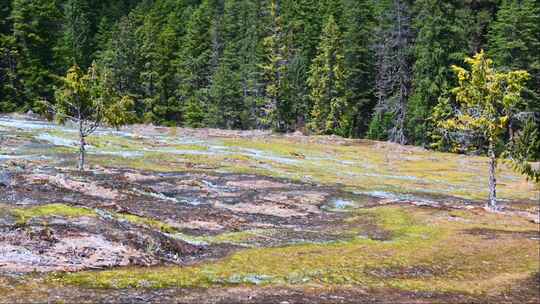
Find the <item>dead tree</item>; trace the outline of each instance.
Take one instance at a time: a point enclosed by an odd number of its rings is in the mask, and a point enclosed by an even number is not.
[[[409,6],[404,0],[394,0],[390,9],[384,14],[380,16],[378,32],[378,41],[375,46],[376,50],[377,58],[376,94],[378,101],[376,108],[376,114],[382,116],[386,114],[391,114],[393,118],[392,127],[388,132],[390,141],[402,144],[406,144],[405,127],[405,118],[407,110],[407,104],[411,89],[412,77],[412,72],[411,68],[412,64],[411,48],[413,40],[413,34],[411,24],[411,18]]]

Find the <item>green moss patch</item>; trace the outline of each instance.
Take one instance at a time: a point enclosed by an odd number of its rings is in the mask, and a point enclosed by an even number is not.
[[[52,216],[57,216],[73,218],[77,217],[88,216],[95,216],[95,212],[93,210],[85,208],[74,207],[63,204],[49,204],[47,205],[39,206],[27,208],[22,208],[10,209],[10,213],[14,215],[19,223],[25,223],[32,218]]]
[[[174,287],[202,287],[255,284],[286,285],[295,284],[358,285],[376,288],[397,288],[405,290],[471,293],[479,294],[501,285],[508,284],[520,277],[528,276],[540,266],[535,254],[540,247],[533,241],[505,239],[497,242],[462,233],[463,227],[445,215],[435,214],[431,211],[412,207],[380,207],[356,212],[355,217],[368,216],[374,218],[380,228],[390,231],[392,236],[389,240],[381,241],[358,237],[351,240],[320,244],[303,244],[274,248],[253,248],[240,251],[223,260],[186,267],[128,268],[114,270],[54,275],[51,280],[55,282],[101,288],[151,287],[155,288]],[[484,215],[474,216],[473,222],[464,225],[472,225],[483,220]],[[504,224],[512,226],[520,225],[518,219]],[[242,239],[243,235],[233,236]]]

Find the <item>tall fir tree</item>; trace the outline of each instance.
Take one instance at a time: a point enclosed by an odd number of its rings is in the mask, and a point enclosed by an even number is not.
[[[264,42],[266,59],[262,67],[264,71],[266,80],[265,95],[266,100],[263,106],[263,115],[260,119],[260,126],[269,127],[275,130],[282,131],[285,129],[285,125],[283,109],[283,94],[285,90],[285,85],[284,76],[287,72],[288,62],[287,52],[288,47],[286,40],[283,23],[282,8],[282,0],[271,0],[268,7],[270,14],[270,25],[268,35],[264,38]]]
[[[77,65],[84,69],[89,66],[92,53],[92,38],[90,18],[90,6],[87,0],[67,0],[63,6],[63,10],[64,14],[61,40],[57,48],[59,62],[65,61],[66,69],[73,65]]]
[[[39,100],[45,99],[50,101],[53,100],[55,80],[54,75],[58,75],[61,69],[55,60],[53,49],[58,39],[61,20],[61,9],[59,0],[38,0],[34,1],[18,0],[13,0],[10,19],[12,20],[13,32],[13,36],[16,44],[19,57],[17,63],[16,72],[20,82],[20,92],[21,96],[26,102],[22,109],[31,109],[37,107]]]
[[[145,109],[144,105],[141,99],[142,94],[141,89],[140,75],[142,69],[141,44],[136,34],[136,30],[140,22],[134,14],[121,18],[114,31],[104,51],[100,53],[99,63],[110,72],[110,78],[113,88],[117,95],[122,96],[132,96],[135,100],[135,108],[139,118],[142,116]]]
[[[281,111],[286,130],[303,130],[307,121],[310,117],[310,111],[312,106],[309,97],[309,88],[307,80],[309,75],[309,67],[316,54],[323,23],[323,19],[321,13],[321,2],[317,0],[299,0],[293,1],[283,1],[282,7],[284,32],[286,33],[285,40],[287,53],[286,55],[288,64],[283,79],[283,85]]]
[[[348,103],[351,105],[351,127],[348,136],[359,137],[364,136],[367,131],[371,114],[375,105],[376,100],[374,95],[375,77],[375,55],[372,46],[374,39],[373,31],[376,23],[373,6],[371,0],[343,0],[343,12],[344,40],[345,66],[348,71],[346,87]]]
[[[212,0],[204,0],[193,12],[186,26],[186,33],[183,37],[178,55],[175,64],[177,68],[176,76],[178,83],[178,87],[176,93],[184,112],[193,109],[204,109],[207,105],[208,88],[210,84],[210,80],[213,73],[212,68],[212,37],[213,25],[212,21],[215,16],[215,8]],[[182,122],[189,126],[199,122],[194,122],[187,120]]]
[[[182,105],[176,94],[178,83],[176,67],[174,63],[177,53],[180,48],[182,38],[185,33],[186,24],[192,12],[190,6],[184,2],[172,1],[158,1],[144,6],[145,11],[149,11],[144,17],[144,22],[138,33],[142,42],[141,51],[144,64],[140,77],[144,98],[145,110],[144,121],[160,124],[167,124],[176,125],[181,121]]]
[[[259,67],[260,61],[260,30],[257,24],[257,13],[260,8],[261,2],[244,0],[227,0],[224,4],[224,10],[222,20],[222,30],[221,37],[223,41],[223,49],[218,68],[212,78],[212,84],[210,89],[209,112],[208,120],[211,121],[210,126],[218,126],[228,128],[247,128],[255,122],[256,115],[254,111],[258,104],[258,100],[261,95],[261,72]]]
[[[317,55],[310,68],[308,83],[310,88],[310,97],[313,103],[313,107],[311,115],[310,128],[317,133],[322,134],[331,134],[348,135],[350,130],[351,122],[349,107],[347,102],[346,87],[347,73],[344,66],[345,60],[342,35],[339,29],[334,17],[330,15],[324,27],[321,37]]]
[[[540,49],[540,2],[533,0],[504,0],[497,14],[496,20],[492,25],[489,34],[489,53],[497,65],[509,69],[526,69],[532,75],[530,87],[534,89],[536,94],[540,95],[540,52],[537,51]]]
[[[451,69],[451,65],[460,63],[468,52],[466,23],[459,22],[467,16],[459,1],[423,0],[415,1],[415,11],[414,26],[417,32],[414,48],[415,61],[413,69],[414,76],[413,87],[414,91],[410,99],[407,116],[407,132],[411,143],[425,145],[430,142],[429,132],[433,127],[429,118],[440,96],[444,94],[455,82]]]
[[[0,4],[0,112],[10,112],[15,110],[20,107],[23,100],[19,97],[20,88],[17,75],[17,63],[19,59],[19,52],[16,46],[16,41],[12,34],[12,24],[9,18],[11,11],[11,1],[5,1]]]
[[[511,142],[517,130],[526,123],[533,126],[540,131],[540,51],[540,1],[530,0],[503,0],[489,33],[489,53],[497,66],[507,70],[520,69],[527,70],[531,76],[526,90],[523,95],[526,103],[522,119],[509,121],[509,134]],[[532,160],[539,160],[540,154],[533,148],[528,156]],[[536,147],[540,145],[540,137],[529,137],[538,140],[529,142],[530,147]]]

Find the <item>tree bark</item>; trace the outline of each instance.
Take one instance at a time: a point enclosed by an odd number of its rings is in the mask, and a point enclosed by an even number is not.
[[[84,171],[85,157],[85,137],[83,131],[83,123],[81,119],[79,122],[79,131],[80,147],[79,156],[79,169],[80,171]]]
[[[490,142],[489,147],[488,153],[489,159],[489,195],[488,208],[494,210],[498,209],[497,208],[496,189],[496,171],[497,161],[494,149],[494,146],[492,142]]]

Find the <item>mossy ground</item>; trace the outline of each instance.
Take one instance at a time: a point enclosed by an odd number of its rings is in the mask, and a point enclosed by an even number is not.
[[[386,191],[396,193],[424,193],[428,195],[446,195],[472,200],[484,200],[487,196],[487,158],[441,153],[379,142],[336,140],[324,137],[287,137],[277,136],[213,138],[182,137],[182,131],[172,130],[153,136],[138,136],[134,130],[129,136],[123,133],[108,132],[88,137],[87,141],[93,148],[89,150],[90,163],[117,167],[168,172],[174,171],[209,170],[237,173],[251,173],[333,185],[338,184],[360,191]],[[498,168],[498,193],[501,199],[517,201],[539,199],[538,188],[502,164]],[[58,154],[76,153],[76,148],[57,146],[40,151],[37,147],[20,148],[19,153],[41,154],[51,156]],[[60,139],[77,140],[75,132],[47,129],[46,133]],[[27,138],[37,137],[45,131],[20,131],[20,136]]]
[[[466,233],[467,229],[488,227],[511,231],[538,231],[538,226],[521,219],[485,213],[469,215],[462,217],[451,212],[409,207],[380,207],[353,212],[351,222],[363,217],[374,217],[380,228],[390,232],[390,240],[379,241],[359,237],[353,240],[323,244],[304,244],[273,248],[258,248],[242,250],[220,261],[185,267],[129,268],[105,271],[64,274],[51,277],[51,282],[95,288],[151,287],[156,288],[179,287],[207,287],[243,284],[296,285],[356,285],[377,288],[395,288],[412,291],[451,292],[481,294],[491,292],[534,274],[540,267],[537,254],[540,248],[536,240],[507,238],[488,239]],[[395,272],[402,275],[391,275]]]
[[[191,235],[162,218],[110,211],[114,218],[161,232],[169,236],[207,245],[224,244],[237,246],[226,257],[201,261],[184,266],[132,267],[73,273],[57,273],[35,278],[28,274],[24,283],[15,284],[0,275],[0,293],[12,293],[14,289],[31,293],[37,285],[52,288],[112,289],[137,288],[187,288],[220,289],[238,285],[259,288],[367,288],[375,290],[398,290],[410,292],[451,293],[480,296],[494,294],[520,284],[539,272],[539,226],[519,216],[489,213],[479,209],[465,210],[414,207],[404,204],[366,208],[361,204],[339,212],[344,216],[326,231],[317,233],[342,234],[344,238],[321,242],[307,240],[294,243],[276,242],[261,247],[255,240],[275,237],[277,229],[292,229],[288,227],[260,228],[246,227],[209,234]],[[156,136],[125,135],[111,132],[88,137],[90,168],[118,168],[157,175],[164,172],[221,174],[228,173],[257,175],[320,188],[329,187],[347,192],[415,197],[425,195],[432,199],[483,201],[487,196],[487,159],[483,157],[457,155],[370,141],[353,141],[323,137],[268,136],[252,137],[197,137],[197,131],[186,138],[183,130],[171,129]],[[503,202],[513,207],[538,212],[539,188],[502,165],[498,169],[498,193]],[[30,207],[2,207],[0,212],[9,212],[22,227],[32,219],[94,217],[99,215],[94,208],[59,203]],[[41,131],[30,130],[18,133],[22,142],[31,140],[33,144],[17,146],[17,155],[46,155],[50,164],[73,165],[76,160],[76,147],[34,144]],[[75,140],[75,133],[59,130],[47,130],[48,135]],[[321,209],[325,216],[336,211]]]
[[[210,145],[228,146],[229,150],[217,151],[205,155],[189,154],[172,154],[156,150],[139,158],[104,157],[96,157],[95,162],[102,164],[110,164],[120,167],[125,166],[145,170],[172,171],[181,171],[197,169],[210,170],[217,170],[234,173],[250,173],[278,177],[283,177],[299,181],[310,181],[330,185],[338,184],[359,191],[385,191],[395,193],[417,193],[429,195],[445,195],[471,200],[485,200],[487,196],[487,158],[475,157],[428,151],[417,149],[412,151],[389,144],[360,142],[347,145],[328,145],[300,142],[289,139],[271,138],[264,139],[244,139],[214,140]],[[518,201],[523,200],[533,201],[539,199],[536,186],[513,172],[502,163],[498,172],[499,178],[498,193],[501,199]],[[187,150],[195,150],[192,146]]]
[[[82,208],[74,207],[63,204],[49,204],[47,205],[39,206],[27,208],[16,208],[10,209],[5,212],[11,212],[17,219],[18,223],[25,224],[29,220],[34,218],[51,216],[70,217],[95,216],[95,213],[91,210],[86,208]]]

